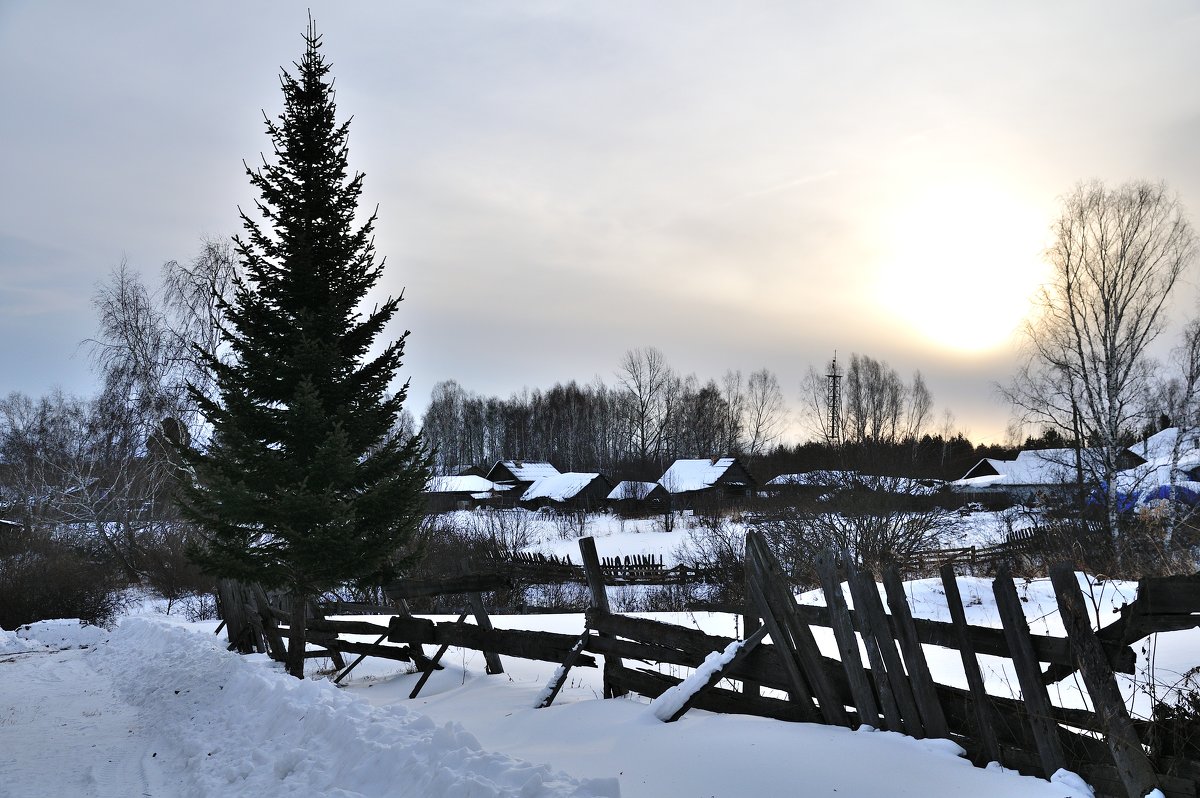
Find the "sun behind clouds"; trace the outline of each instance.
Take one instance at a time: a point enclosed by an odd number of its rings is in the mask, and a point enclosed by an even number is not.
[[[995,186],[981,183],[943,184],[919,193],[887,216],[881,238],[882,256],[878,265],[874,298],[887,315],[915,335],[942,348],[963,353],[980,353],[997,350],[1009,344],[1030,309],[1030,300],[1046,277],[1048,268],[1043,258],[1051,219],[1041,209]]]

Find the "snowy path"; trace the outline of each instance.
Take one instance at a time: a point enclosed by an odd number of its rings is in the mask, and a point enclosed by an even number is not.
[[[74,643],[51,635],[78,635],[78,622],[43,622],[25,635],[53,646],[30,643],[0,629],[0,798],[104,798],[246,796],[269,798],[619,798],[616,778],[578,780],[548,767],[485,750],[458,723],[437,723],[403,707],[375,708],[323,681],[290,679],[262,656],[242,657],[224,650],[220,638],[161,619],[130,617],[110,636],[88,627],[97,636],[93,649],[59,648]]]
[[[92,667],[90,649],[44,650],[0,656],[0,761],[0,795],[13,798],[43,798],[47,796],[94,796],[98,798],[170,797],[178,794],[157,758],[156,747],[140,721],[138,711],[120,698],[111,678]]]

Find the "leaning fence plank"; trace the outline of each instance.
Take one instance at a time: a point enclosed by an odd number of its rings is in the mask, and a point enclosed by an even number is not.
[[[336,677],[332,682],[337,685],[369,655],[365,652],[360,654],[349,666],[345,667]],[[385,632],[377,638],[372,645],[372,647],[380,645],[387,636],[387,632]]]
[[[744,606],[742,612],[744,634],[748,637],[762,627],[759,617],[754,608],[754,604],[749,595],[748,583],[752,577],[748,558],[744,558],[743,576],[745,591]],[[754,697],[761,695],[761,685],[753,680],[743,679],[741,685],[741,690],[744,695]]]
[[[777,559],[759,534],[752,532],[747,534],[747,552],[753,551],[761,570],[757,576],[763,576],[762,592],[776,614],[777,619],[790,638],[793,649],[820,706],[821,713],[828,724],[848,727],[852,725],[840,695],[835,688],[824,666],[819,648],[809,625],[799,617],[795,597],[787,586]]]
[[[592,607],[606,614],[610,613],[610,608],[594,538],[590,537],[579,538],[581,557],[592,599]],[[613,685],[606,675],[604,679],[603,693],[605,698],[619,697],[625,694],[625,690]],[[614,655],[605,657],[605,669],[624,666],[621,658]]]
[[[268,598],[262,586],[256,583],[251,588],[262,631],[268,644],[268,651],[273,660],[284,661],[287,650],[284,640],[280,632]]]
[[[999,743],[996,736],[991,701],[986,691],[974,646],[967,628],[967,623],[956,576],[952,565],[948,564],[939,569],[952,622],[959,634],[959,651],[973,701],[974,716],[976,723],[976,736],[988,761],[1001,762]]]
[[[922,720],[926,734],[932,737],[949,738],[949,731],[942,708],[938,700],[932,677],[921,645],[917,638],[910,607],[899,575],[894,567],[888,567],[882,575],[889,606]]]
[[[1157,779],[1127,712],[1120,692],[1093,630],[1080,588],[1072,566],[1059,563],[1051,568],[1050,575],[1066,632],[1074,647],[1080,670],[1098,716],[1105,727],[1105,737],[1123,784],[1131,798],[1140,798],[1156,787]]]
[[[320,606],[315,602],[307,603],[306,626],[311,629],[314,622],[320,623],[325,621],[326,619]],[[337,671],[346,667],[345,661],[343,659],[340,652],[335,649],[327,649],[333,665]]]
[[[1045,775],[1049,777],[1066,764],[1058,734],[1058,727],[1053,718],[1049,696],[1042,682],[1042,674],[1029,638],[1029,629],[1011,576],[1005,568],[993,581],[993,591],[1020,686],[1024,703]]]
[[[450,645],[447,643],[440,646],[432,659],[428,660],[427,667],[422,668],[422,674],[409,696],[410,699],[415,699],[418,695],[432,674],[439,666],[440,659],[444,656]],[[465,608],[458,617],[456,623],[462,623],[466,618],[469,613]],[[419,645],[414,647],[419,649]]]
[[[716,685],[728,671],[741,663],[766,635],[767,631],[765,627],[760,629],[745,640],[732,642],[723,652],[713,652],[693,675],[679,685],[669,690],[657,699],[653,714],[661,720],[668,723],[678,721],[694,704],[702,692]],[[674,704],[679,701],[678,707]]]
[[[246,584],[230,579],[219,579],[217,583],[218,606],[228,635],[229,649],[246,655],[254,651],[262,653],[265,649],[259,632],[251,621],[251,616],[256,614],[247,606],[253,602]]]
[[[840,659],[848,680],[851,692],[861,723],[877,727],[880,725],[880,712],[873,693],[869,679],[862,663],[858,640],[851,621],[848,608],[838,579],[836,558],[833,552],[827,550],[817,555],[814,564],[824,592],[832,629],[839,649]]]
[[[751,597],[766,628],[774,643],[789,679],[789,695],[792,701],[799,709],[804,720],[810,722],[819,722],[811,691],[801,670],[790,640],[781,627],[764,595],[759,583],[760,577],[756,572],[747,585]]]
[[[875,684],[885,723],[884,729],[894,731],[903,731],[903,723],[899,707],[889,679],[879,643],[874,630],[870,614],[865,611],[866,600],[860,580],[850,574],[856,574],[854,563],[848,554],[844,558],[848,577],[847,582],[857,609],[853,615],[867,652],[871,670],[871,677]]]
[[[903,731],[913,737],[920,738],[926,736],[911,684],[901,661],[891,629],[887,619],[873,574],[869,570],[859,571],[848,553],[845,559],[848,581],[852,586],[857,585],[854,598],[860,617],[869,619],[870,630],[876,639],[889,684],[899,710]]]
[[[557,696],[565,682],[569,672],[590,640],[590,632],[586,627],[582,634],[543,690],[535,704],[535,708],[539,709],[549,707]]]
[[[468,594],[468,601],[476,619],[477,625],[488,631],[493,631],[493,626],[487,613],[481,594],[474,592]],[[492,675],[504,673],[502,662],[497,654],[486,650],[484,654],[487,674]]]

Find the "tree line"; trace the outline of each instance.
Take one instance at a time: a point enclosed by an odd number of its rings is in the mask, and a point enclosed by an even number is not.
[[[435,384],[420,430],[436,453],[436,468],[443,475],[505,459],[553,462],[561,470],[595,472],[653,481],[676,459],[737,455],[758,475],[772,476],[821,469],[862,469],[898,475],[951,479],[959,477],[982,456],[1011,456],[1012,448],[975,446],[954,428],[952,414],[946,413],[939,429],[931,429],[934,399],[919,371],[907,382],[885,361],[854,353],[842,375],[844,388],[839,397],[840,431],[835,435],[830,428],[824,378],[812,368],[802,386],[800,425],[809,429],[812,439],[797,444],[781,440],[790,420],[779,378],[766,367],[745,377],[740,370],[728,369],[720,379],[680,375],[657,347],[641,347],[624,353],[613,385],[598,377],[590,383],[560,382],[545,390],[527,389],[506,399],[472,392],[453,379]]]
[[[625,353],[614,386],[598,378],[583,386],[574,380],[545,390],[529,389],[505,399],[473,393],[452,379],[437,383],[421,423],[422,433],[436,453],[438,471],[452,474],[463,467],[510,459],[554,462],[561,470],[623,473],[636,478],[656,479],[670,462],[679,457],[743,456],[750,463],[767,452],[785,430],[787,411],[777,376],[765,368],[744,377],[740,371],[728,370],[719,382],[676,373],[656,347],[643,347]]]

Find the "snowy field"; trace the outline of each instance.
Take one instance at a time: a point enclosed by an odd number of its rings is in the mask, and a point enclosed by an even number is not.
[[[790,723],[692,710],[674,725],[659,722],[648,699],[602,700],[599,670],[576,667],[552,708],[531,709],[555,665],[502,657],[506,673],[488,677],[479,652],[451,649],[417,700],[407,698],[417,678],[403,663],[367,658],[342,688],[332,686],[323,660],[310,661],[310,679],[295,681],[262,655],[243,657],[227,652],[213,622],[190,624],[146,606],[126,616],[111,633],[66,620],[0,634],[0,796],[285,796],[481,796],[625,796],[980,796],[1086,796],[1090,792],[1069,773],[1050,783],[1005,770],[973,768],[950,741],[918,741],[895,733]],[[1123,689],[1138,711],[1148,709],[1150,661],[1161,691],[1200,661],[1200,632],[1164,634],[1139,654],[1139,676],[1123,680]],[[626,526],[594,529],[602,556],[670,552],[685,536]],[[1026,614],[1035,633],[1061,630],[1048,583],[1042,580],[1019,585]],[[961,588],[972,624],[999,625],[988,580],[962,579]],[[494,617],[496,626],[580,633],[581,615]],[[947,611],[936,580],[909,582],[910,599],[918,616],[945,619]],[[1131,583],[1084,584],[1104,623],[1134,592]],[[720,614],[654,614],[656,618],[730,636],[739,635],[734,617]],[[965,685],[957,653],[926,646],[937,680]],[[998,660],[984,659],[990,691],[1016,695],[1016,679]],[[1054,700],[1068,706],[1083,705],[1078,683],[1066,680]],[[575,541],[557,540],[548,532],[538,546],[573,548]],[[816,630],[823,649],[834,654],[833,637]],[[803,602],[820,602],[817,593],[800,596]]]

